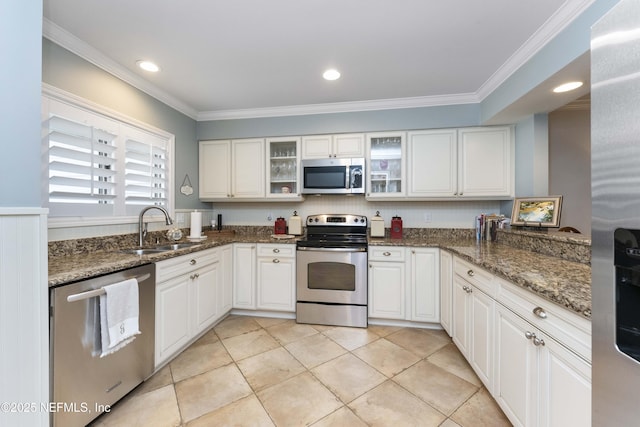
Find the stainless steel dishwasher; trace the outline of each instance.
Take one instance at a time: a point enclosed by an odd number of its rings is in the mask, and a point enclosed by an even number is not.
[[[50,306],[51,422],[53,426],[84,426],[103,412],[152,374],[154,369],[155,301],[155,265],[150,264],[50,289]],[[99,296],[101,288],[131,278],[137,278],[139,293],[139,326],[140,332],[132,342],[114,353],[101,358],[96,341],[100,339],[99,308]]]

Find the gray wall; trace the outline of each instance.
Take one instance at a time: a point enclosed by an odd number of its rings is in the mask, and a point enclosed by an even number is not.
[[[563,194],[563,205],[561,215],[561,226],[570,226],[576,228],[586,235],[591,235],[591,146],[590,123],[590,111],[587,107],[582,109],[559,109],[549,114],[549,194]]]
[[[466,104],[460,105],[358,112],[321,114],[298,116],[211,121],[202,121],[197,124],[197,136],[199,140],[256,137],[306,135],[317,134],[384,131],[474,126],[479,124],[479,104]]]
[[[42,14],[42,3],[37,1],[22,3],[14,1],[8,5],[3,1],[0,17],[0,50],[3,60],[0,69],[0,92],[2,99],[0,103],[0,150],[4,153],[0,157],[0,206],[11,207],[41,207],[41,165],[40,128],[41,44],[40,26],[34,24],[34,17]]]
[[[117,111],[131,117],[169,132],[175,135],[175,208],[180,209],[202,209],[209,206],[198,201],[198,146],[196,136],[196,121],[126,83],[47,39],[43,39],[42,70],[42,81],[46,83]],[[186,174],[189,174],[190,180],[194,188],[194,195],[186,196],[178,192]],[[41,177],[37,176],[38,182]]]

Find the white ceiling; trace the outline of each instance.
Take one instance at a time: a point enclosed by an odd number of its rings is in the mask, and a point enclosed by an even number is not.
[[[346,111],[479,102],[577,16],[593,0],[440,0],[107,0],[44,0],[45,36],[88,59],[175,108],[197,119],[252,117],[320,112]],[[136,68],[136,60],[153,59],[161,68],[161,72],[151,75]],[[323,71],[331,66],[340,70],[343,78],[329,83],[321,78]]]

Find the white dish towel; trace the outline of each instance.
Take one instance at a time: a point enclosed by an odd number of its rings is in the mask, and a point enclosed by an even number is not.
[[[139,306],[138,283],[136,279],[129,279],[112,285],[104,286],[105,294],[100,296],[100,321],[101,343],[101,358],[117,351],[131,342],[135,339],[135,335],[140,334],[139,327]]]

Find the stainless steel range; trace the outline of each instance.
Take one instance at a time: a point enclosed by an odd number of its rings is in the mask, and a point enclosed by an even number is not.
[[[327,214],[308,216],[306,222],[307,231],[306,238],[297,242],[297,294],[296,317],[298,323],[305,323],[359,327],[367,327],[368,310],[367,305],[368,292],[367,275],[367,218],[361,215]]]

